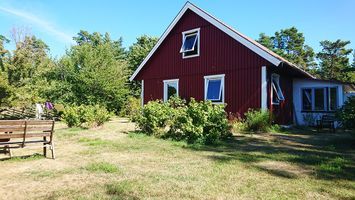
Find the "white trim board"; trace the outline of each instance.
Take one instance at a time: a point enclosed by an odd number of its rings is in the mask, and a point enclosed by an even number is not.
[[[261,47],[261,45],[257,45],[255,41],[252,42],[243,35],[231,28],[215,18],[211,15],[199,8],[189,2],[187,2],[165,31],[156,44],[136,70],[130,78],[129,80],[132,81],[136,77],[139,72],[148,61],[158,48],[183,15],[188,9],[189,9],[204,19],[236,40],[248,48],[262,57],[267,60],[274,65],[278,67],[282,60],[275,56],[270,52],[264,49],[266,47]]]
[[[261,71],[261,109],[266,110],[267,110],[268,106],[267,105],[267,70],[266,66],[262,66]]]

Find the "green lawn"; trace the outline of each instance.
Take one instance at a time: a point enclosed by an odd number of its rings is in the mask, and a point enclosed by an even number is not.
[[[101,128],[86,130],[75,128],[66,128],[63,124],[57,123],[56,139],[57,160],[46,159],[34,153],[40,153],[41,149],[17,149],[13,151],[15,158],[9,160],[1,154],[0,168],[2,171],[0,175],[0,199],[355,199],[355,136],[348,133],[316,133],[308,131],[294,130],[289,133],[257,134],[236,134],[232,139],[217,146],[188,145],[183,142],[176,142],[163,140],[134,133],[134,124],[121,119],[116,119]],[[32,155],[29,157],[19,157],[24,155]]]

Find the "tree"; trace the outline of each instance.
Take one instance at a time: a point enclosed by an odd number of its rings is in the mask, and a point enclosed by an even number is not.
[[[158,39],[157,37],[152,37],[145,35],[138,37],[136,42],[131,46],[130,45],[127,57],[129,69],[129,73],[131,76],[134,72],[139,66],[143,61],[144,59],[155,45],[157,43]],[[131,82],[133,83],[130,83],[131,92],[133,96],[139,96],[140,92],[140,83],[136,82]]]
[[[350,81],[349,72],[351,68],[349,59],[349,55],[352,53],[352,49],[348,49],[346,48],[350,41],[343,41],[339,39],[333,42],[326,40],[320,42],[322,49],[317,55],[317,57],[320,61],[319,72],[322,78],[327,79],[343,81]]]
[[[24,40],[17,43],[16,48],[13,53],[11,64],[8,69],[8,77],[10,84],[18,87],[25,85],[28,79],[32,79],[41,74],[48,66],[49,59],[48,54],[49,48],[42,40],[38,39],[34,36],[26,36]]]
[[[4,43],[8,43],[9,41],[5,36],[1,35],[0,36],[0,67],[1,71],[4,71],[5,69],[4,65],[3,58],[8,52],[9,51],[5,49],[4,44]]]
[[[67,52],[65,56],[61,58],[55,70],[55,82],[52,83],[58,86],[47,94],[52,94],[51,98],[54,98],[53,94],[57,95],[58,101],[65,103],[84,104],[88,105],[97,104],[105,106],[108,109],[117,113],[121,108],[129,92],[127,85],[128,76],[127,69],[127,62],[124,60],[125,54],[121,39],[115,41],[110,38],[109,34],[102,35],[99,33],[89,33],[85,31],[80,31],[74,39],[78,44],[71,47]]]
[[[303,69],[308,71],[316,65],[314,61],[314,57],[315,55],[313,49],[309,46],[305,44],[305,39],[302,32],[301,34],[298,30],[294,27],[292,27],[287,29],[283,29],[277,32],[275,32],[274,36],[268,36],[263,33],[262,32],[259,36],[258,42],[291,62],[299,66]]]

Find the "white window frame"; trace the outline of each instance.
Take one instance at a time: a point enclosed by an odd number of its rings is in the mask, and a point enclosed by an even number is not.
[[[169,83],[176,83],[177,87],[177,94],[175,95],[179,96],[179,79],[171,79],[167,80],[163,80],[163,85],[164,83],[163,90],[163,99],[165,103],[168,99],[168,95],[167,97],[168,94],[167,92],[168,87],[167,87]]]
[[[280,86],[280,75],[274,73],[272,74],[271,75],[271,79],[270,83],[271,85],[271,104],[274,105],[279,105],[280,103],[280,101],[284,101],[285,100],[282,90]],[[274,92],[272,91],[275,90],[275,92],[277,95],[278,102],[274,102],[273,99],[274,99],[273,96]],[[275,85],[273,80],[276,79],[276,85]]]
[[[338,87],[302,87],[300,93],[301,91],[301,100],[302,98],[301,107],[303,112],[333,112],[336,110],[331,110],[330,107],[330,90],[331,88],[335,88],[336,90],[336,108],[338,108],[338,95],[339,97],[338,91]],[[324,104],[323,102],[324,106],[323,110],[315,110],[315,89],[323,89],[323,93],[324,99],[323,97]],[[311,110],[303,110],[303,90],[305,90],[306,89],[310,89],[312,97],[311,98],[312,102],[311,103]]]
[[[198,57],[200,54],[200,28],[195,28],[197,29],[194,29],[182,32],[182,43],[180,51],[181,54],[182,52],[182,57],[183,59],[187,58]],[[186,35],[190,35],[189,34],[193,33],[196,32],[197,36],[197,41],[196,39],[197,45],[197,54],[186,56],[185,55],[186,52],[183,52],[182,49],[183,46],[185,41]]]
[[[204,76],[204,100],[207,101],[207,96],[208,86],[209,80],[221,80],[221,91],[222,93],[221,102],[214,102],[212,101],[213,104],[224,104],[225,96],[225,74],[220,74],[216,75],[212,75]]]

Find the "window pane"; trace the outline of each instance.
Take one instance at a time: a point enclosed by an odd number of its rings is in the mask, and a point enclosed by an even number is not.
[[[185,39],[182,49],[183,52],[192,51],[194,50],[194,47],[196,43],[197,38],[197,34],[192,34],[194,35],[189,35],[185,36]]]
[[[316,88],[318,89],[314,89],[315,101],[314,110],[324,110],[324,88]]]
[[[280,102],[277,92],[277,91],[276,87],[274,83],[272,83],[272,103],[277,104]]]
[[[272,82],[271,81],[272,86],[273,98],[273,103],[279,103],[279,102],[284,100],[284,96],[279,83],[279,76],[275,74],[273,74],[271,78]]]
[[[221,96],[221,86],[222,80],[220,79],[216,79],[218,80],[208,80],[207,96],[207,100],[216,101],[222,101]]]
[[[177,95],[177,82],[169,82],[171,83],[167,83],[167,100],[170,99],[171,96],[176,95]]]
[[[184,54],[185,58],[187,56],[197,55],[198,53],[198,40],[197,40],[194,47],[194,50],[192,51],[185,52]]]
[[[330,97],[328,98],[330,98],[330,102],[329,109],[332,110],[336,110],[337,108],[337,88],[330,88],[330,92],[329,93]]]
[[[302,103],[303,101],[302,109],[305,110],[312,110],[312,90],[310,89],[303,89],[302,92]]]

